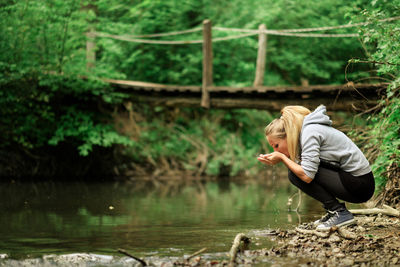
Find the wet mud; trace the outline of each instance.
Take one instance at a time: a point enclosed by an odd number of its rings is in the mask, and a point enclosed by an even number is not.
[[[218,261],[216,260],[204,260],[199,256],[189,261],[178,261],[173,264],[164,263],[162,266],[284,266],[387,266],[400,266],[400,218],[378,215],[376,216],[356,216],[356,223],[350,226],[339,228],[333,228],[328,232],[320,232],[313,230],[312,224],[303,224],[293,229],[287,230],[271,230],[266,238],[270,238],[276,242],[275,246],[269,249],[253,250],[247,250],[239,253],[234,263],[227,260]]]

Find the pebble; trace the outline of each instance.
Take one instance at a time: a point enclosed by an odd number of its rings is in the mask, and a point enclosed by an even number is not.
[[[342,264],[342,265],[349,266],[353,266],[354,264],[354,260],[346,258],[347,259],[343,259]]]
[[[357,230],[361,232],[365,232],[366,230],[364,227],[360,226],[359,227],[358,225]]]
[[[333,234],[328,238],[328,242],[339,242],[343,240],[337,235],[337,234]]]

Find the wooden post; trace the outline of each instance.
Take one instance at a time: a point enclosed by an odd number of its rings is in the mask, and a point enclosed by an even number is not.
[[[256,86],[262,86],[264,81],[264,76],[266,61],[266,54],[267,36],[265,32],[266,28],[265,24],[261,24],[260,26],[259,24],[259,30],[258,51],[257,57],[256,72],[254,83],[253,85]]]
[[[205,108],[210,108],[210,97],[208,89],[208,86],[211,86],[213,83],[213,72],[212,63],[213,59],[212,46],[212,24],[210,20],[204,20],[203,23],[203,62],[202,85],[202,91],[201,106]]]
[[[95,49],[95,37],[93,29],[89,29],[91,30],[87,33],[86,34],[87,39],[86,40],[86,66],[88,72],[89,70],[95,66],[95,56],[96,58]]]

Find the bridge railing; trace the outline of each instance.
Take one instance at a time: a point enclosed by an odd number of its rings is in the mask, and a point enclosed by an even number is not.
[[[202,86],[201,107],[210,108],[210,89],[213,85],[213,54],[212,43],[215,42],[247,37],[251,36],[258,35],[258,46],[255,76],[253,86],[258,87],[263,86],[266,62],[267,46],[267,35],[275,35],[297,37],[303,37],[334,38],[357,37],[360,35],[354,33],[346,34],[330,34],[310,33],[310,32],[331,30],[364,26],[372,23],[372,22],[313,28],[274,30],[270,30],[266,28],[265,24],[260,24],[257,30],[249,29],[240,29],[217,27],[212,27],[212,20],[203,20],[202,28],[198,28],[175,32],[141,35],[132,36],[130,35],[115,35],[93,31],[93,29],[87,33],[87,43],[86,47],[87,51],[87,67],[90,68],[94,66],[95,60],[95,37],[112,38],[118,40],[131,42],[142,43],[167,45],[196,44],[202,44],[203,61],[202,66]],[[198,31],[202,31],[202,40],[176,41],[169,41],[148,39],[143,38],[149,38],[184,34]],[[212,38],[212,30],[239,32],[239,35],[217,38]],[[400,16],[380,20],[380,22],[399,20]]]

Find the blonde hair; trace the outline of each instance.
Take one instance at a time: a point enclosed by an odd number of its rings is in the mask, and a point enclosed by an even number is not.
[[[281,111],[282,116],[278,119],[273,120],[265,129],[265,133],[266,137],[270,136],[270,135],[276,138],[282,139],[286,138],[289,155],[291,160],[295,161],[299,160],[299,138],[302,127],[303,121],[305,116],[311,113],[310,110],[302,106],[285,106]]]

